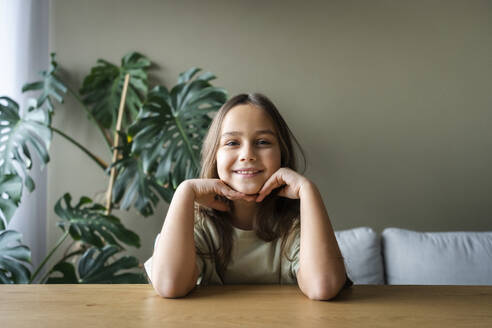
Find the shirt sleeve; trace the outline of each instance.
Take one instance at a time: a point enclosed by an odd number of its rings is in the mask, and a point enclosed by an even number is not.
[[[199,272],[199,276],[196,284],[199,285],[217,284],[222,285],[222,281],[216,271],[215,266],[215,262],[211,255],[214,248],[214,235],[212,231],[210,231],[210,227],[205,227],[199,223],[195,223],[194,230],[194,235],[196,254],[196,262]]]
[[[291,278],[295,281],[297,281],[297,274],[299,267],[300,244],[300,231],[298,231],[294,239],[290,248],[289,256],[292,261],[291,263],[290,261],[290,272]]]
[[[144,264],[145,271],[147,275],[147,280],[148,278],[149,283],[153,283],[151,281],[152,261],[152,257],[153,259],[152,255]],[[154,244],[154,250],[157,243],[160,236],[160,233],[157,234]]]

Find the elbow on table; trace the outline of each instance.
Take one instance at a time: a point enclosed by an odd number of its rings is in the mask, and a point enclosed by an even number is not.
[[[323,301],[328,301],[334,299],[339,293],[343,286],[340,282],[321,279],[320,281],[310,284],[304,288],[303,292],[308,298],[312,300]]]
[[[178,284],[170,282],[171,283],[162,283],[158,286],[154,286],[154,288],[158,295],[164,298],[178,298],[186,296],[191,290],[192,288],[191,289],[179,286]]]
[[[312,300],[321,301],[327,301],[331,300],[337,296],[339,291],[338,289],[321,287],[317,287],[319,288],[313,288],[313,290],[307,293],[307,297]]]

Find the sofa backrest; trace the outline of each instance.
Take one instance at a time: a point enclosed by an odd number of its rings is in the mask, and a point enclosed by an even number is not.
[[[382,234],[382,243],[384,263],[387,284],[426,285],[492,285],[492,232],[418,232],[395,228],[386,228]]]
[[[375,231],[368,227],[360,227],[352,229],[337,231],[335,233],[339,246],[341,252],[344,259],[346,270],[349,277],[355,284],[384,284],[384,273],[380,237]]]

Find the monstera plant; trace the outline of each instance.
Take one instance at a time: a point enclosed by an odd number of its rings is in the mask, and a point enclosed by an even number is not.
[[[48,70],[41,72],[41,80],[24,85],[23,92],[37,93],[37,98],[31,98],[26,109],[21,109],[15,101],[7,97],[0,97],[0,283],[147,283],[141,265],[135,257],[121,255],[126,246],[140,247],[140,237],[124,227],[120,219],[111,213],[111,209],[127,210],[133,207],[144,216],[152,215],[160,199],[169,203],[178,184],[185,179],[196,177],[199,171],[199,155],[203,138],[211,122],[211,113],[218,110],[227,99],[226,91],[211,84],[215,76],[194,67],[179,75],[178,83],[171,89],[158,85],[149,90],[148,72],[152,65],[149,59],[135,51],[123,56],[120,67],[100,58],[84,80],[78,92],[73,91],[62,79],[54,54],[51,55],[51,64]],[[22,242],[20,233],[6,228],[19,205],[23,191],[35,191],[35,184],[29,174],[33,160],[38,160],[44,167],[49,161],[49,149],[53,132],[65,138],[97,164],[107,175],[114,167],[117,171],[109,204],[100,204],[85,195],[74,205],[68,191],[56,203],[53,210],[60,219],[58,225],[63,232],[62,236],[36,270],[31,271],[31,251]],[[52,117],[66,96],[74,97],[86,113],[89,122],[96,125],[109,152],[118,151],[117,159],[112,164],[106,162],[53,124]],[[128,73],[129,79],[121,128],[117,131],[117,118],[125,77]],[[68,237],[73,240],[62,257],[50,268],[45,268],[48,261]],[[115,146],[113,136],[117,133],[121,141]]]

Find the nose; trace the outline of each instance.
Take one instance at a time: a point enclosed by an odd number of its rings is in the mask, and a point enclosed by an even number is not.
[[[254,149],[254,147],[248,144],[244,144],[244,145],[241,150],[240,155],[240,161],[243,162],[255,161],[256,159],[256,155]]]

